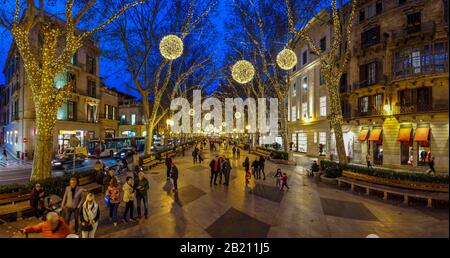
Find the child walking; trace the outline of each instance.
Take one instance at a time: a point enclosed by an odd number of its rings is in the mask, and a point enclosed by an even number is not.
[[[289,186],[287,184],[288,177],[286,173],[283,173],[283,176],[281,178],[282,185],[280,189],[281,192],[284,188],[285,185],[288,190],[289,188]]]
[[[278,168],[276,173],[274,177],[275,177],[276,181],[276,187],[279,188],[281,187],[281,181],[282,173],[280,168]]]

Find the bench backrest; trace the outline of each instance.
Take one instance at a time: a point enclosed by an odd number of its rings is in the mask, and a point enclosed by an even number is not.
[[[14,195],[10,194],[9,193],[10,197],[8,198],[1,198],[0,201],[0,205],[2,205],[14,203],[18,202],[27,201],[30,199],[31,195],[31,193],[14,193]],[[2,197],[7,195],[9,194],[2,194]]]
[[[79,186],[81,186],[89,184],[95,181],[95,176],[93,175],[89,175],[91,176],[86,176],[79,178]]]

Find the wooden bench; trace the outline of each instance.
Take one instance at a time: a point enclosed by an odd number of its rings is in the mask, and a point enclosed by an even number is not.
[[[260,148],[256,148],[254,152],[253,150],[253,154],[260,156],[262,156],[266,159],[270,159],[271,153],[271,151],[265,150]]]
[[[21,193],[17,192],[17,193],[0,194],[0,217],[6,219],[18,219],[22,218],[26,214],[31,213],[31,209],[30,202],[31,193]]]
[[[78,185],[83,188],[86,192],[97,193],[101,192],[102,188],[102,185],[99,185],[96,181],[95,175],[88,175],[90,176],[85,176],[78,179]]]
[[[153,156],[148,157],[144,159],[143,160],[143,166],[144,170],[148,170],[154,167],[160,163],[161,162],[157,159],[152,155]]]
[[[425,191],[411,190],[393,187],[383,185],[375,184],[363,181],[349,178],[345,177],[338,177],[337,180],[339,186],[346,184],[350,185],[351,191],[354,191],[356,186],[366,189],[366,195],[369,195],[371,190],[381,192],[383,193],[383,199],[387,200],[389,194],[403,196],[404,200],[404,204],[408,205],[410,197],[419,199],[423,199],[427,200],[427,207],[432,207],[432,202],[433,200],[449,202],[449,197],[448,193],[429,192]]]

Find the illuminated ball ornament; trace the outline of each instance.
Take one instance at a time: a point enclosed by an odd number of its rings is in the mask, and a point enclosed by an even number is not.
[[[289,49],[285,48],[277,55],[277,59],[276,60],[279,67],[284,70],[291,70],[297,63],[297,57],[294,51],[293,51]]]
[[[183,51],[183,43],[181,39],[178,36],[174,35],[166,35],[161,41],[159,47],[161,55],[165,58],[169,60],[174,60],[178,58],[182,55]]]
[[[240,60],[233,65],[231,69],[232,73],[232,76],[235,81],[241,84],[244,84],[250,82],[253,78],[255,74],[255,70],[252,64],[249,62],[245,60]]]

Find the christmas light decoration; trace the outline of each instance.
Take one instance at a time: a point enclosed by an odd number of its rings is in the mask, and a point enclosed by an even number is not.
[[[161,41],[159,47],[161,55],[165,58],[169,60],[174,60],[178,58],[182,55],[183,51],[183,43],[181,39],[178,36],[174,35],[166,35]]]
[[[238,119],[242,118],[241,117],[241,113],[240,112],[236,112],[235,114],[235,118]]]
[[[235,81],[241,84],[244,84],[250,82],[253,78],[255,74],[255,70],[252,64],[249,62],[245,60],[240,60],[233,65],[231,69],[232,73],[232,76]]]
[[[297,63],[297,57],[294,51],[293,51],[289,49],[285,48],[278,54],[276,60],[279,67],[284,70],[291,70]]]

